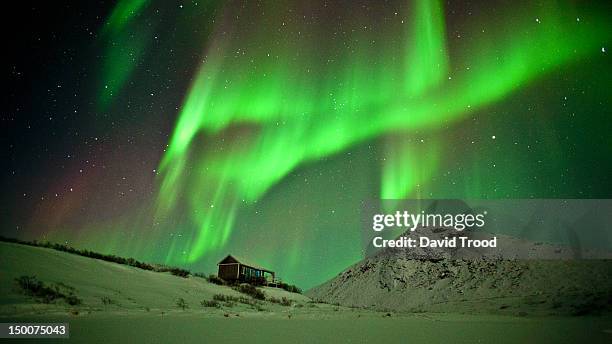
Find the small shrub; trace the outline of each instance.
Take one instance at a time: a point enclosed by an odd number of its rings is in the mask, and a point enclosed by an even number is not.
[[[248,305],[252,305],[256,304],[256,301],[247,297],[239,297],[238,299],[237,297],[237,302]]]
[[[81,304],[81,299],[72,294],[64,297],[65,302],[69,304],[70,305],[77,305]]]
[[[190,271],[188,270],[183,269],[179,268],[170,268],[170,270],[168,270],[172,273],[170,274],[181,277],[186,278],[190,275]]]
[[[107,296],[103,296],[102,298],[101,296],[101,300],[104,305],[109,305],[114,303],[114,301],[108,297]]]
[[[219,307],[221,307],[220,303],[216,300],[203,300],[200,302],[203,307],[221,308]]]
[[[41,290],[43,287],[43,283],[40,281],[34,276],[19,276],[21,277],[15,279],[17,283],[26,293],[27,294],[34,295],[32,296],[39,294]]]
[[[176,305],[183,310],[184,310],[189,307],[188,306],[186,302],[183,298],[180,298],[176,299]]]
[[[81,304],[81,300],[74,293],[74,288],[61,283],[59,283],[49,286],[39,280],[34,276],[21,276],[15,279],[19,287],[23,290],[26,295],[32,296],[44,303],[50,303],[58,299],[64,299],[65,302],[71,305],[77,305]]]
[[[225,295],[221,294],[216,294],[213,296],[213,300],[214,300],[218,301],[223,302],[227,300],[227,297]]]
[[[280,283],[278,286],[283,289],[289,292],[291,292],[301,294],[302,292],[302,290],[298,287],[294,285],[290,285],[286,283]]]
[[[225,302],[227,304],[231,304],[230,307],[234,305],[234,303],[240,303],[250,305],[255,305],[256,301],[246,297],[240,296],[242,297],[236,297],[227,295],[219,294],[215,294],[213,297],[213,301],[221,302]]]
[[[272,297],[267,300],[273,303],[279,304],[283,306],[291,306],[292,303],[293,302],[285,297],[283,297],[280,299]]]
[[[260,300],[265,300],[265,294],[254,286],[249,284],[242,284],[234,288],[236,290],[242,293],[250,296],[255,299]]]
[[[218,276],[212,274],[207,277],[207,281],[214,284],[219,285],[226,285],[226,282]]]

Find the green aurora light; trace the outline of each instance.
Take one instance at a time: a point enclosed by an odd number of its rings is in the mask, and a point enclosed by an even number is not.
[[[167,151],[160,166],[162,177],[158,201],[161,217],[173,210],[179,198],[186,197],[194,214],[193,221],[199,228],[188,248],[188,261],[195,261],[210,249],[223,246],[230,237],[236,210],[243,202],[254,202],[298,165],[337,153],[357,143],[387,133],[401,131],[408,136],[411,131],[431,129],[459,120],[478,108],[500,99],[536,78],[594,52],[608,34],[598,29],[597,17],[590,25],[576,24],[576,17],[556,8],[542,8],[537,23],[532,17],[500,23],[495,31],[481,35],[458,54],[470,58],[469,68],[449,78],[448,69],[449,57],[445,44],[444,16],[441,3],[434,1],[416,1],[413,9],[414,17],[405,19],[413,24],[404,40],[405,59],[394,44],[382,45],[374,52],[366,44],[375,38],[366,34],[356,39],[355,51],[330,67],[324,61],[313,59],[304,47],[314,47],[315,43],[287,41],[280,45],[264,38],[269,35],[265,28],[255,31],[251,40],[262,42],[247,58],[224,58],[234,42],[214,37],[208,49],[207,56],[187,96]],[[389,152],[383,168],[381,199],[397,199],[409,196],[417,180],[433,173],[438,157],[435,147],[428,147],[424,160],[420,157],[418,163],[409,146]],[[216,134],[233,124],[252,126],[248,140],[202,155],[191,147],[203,138],[198,133]],[[327,71],[314,74],[308,70],[312,65]],[[186,172],[186,161],[194,162],[194,171]],[[288,52],[296,50],[304,51],[298,59]],[[529,29],[509,31],[511,27]]]
[[[284,275],[306,285],[321,281],[360,258],[359,230],[355,215],[361,202],[337,193],[314,197],[306,187],[298,191],[322,204],[345,204],[336,214],[347,228],[336,232],[317,232],[313,227],[321,227],[307,210],[291,209],[291,215],[279,213],[241,224],[241,214],[260,209],[284,209],[298,195],[286,186],[293,174],[316,164],[357,175],[357,171],[334,165],[333,157],[348,152],[369,150],[368,142],[380,142],[377,161],[354,157],[362,166],[375,164],[381,168],[374,182],[369,175],[354,177],[362,195],[374,192],[381,199],[444,197],[482,198],[490,188],[477,160],[464,163],[475,165],[461,176],[465,181],[462,187],[435,193],[423,187],[439,180],[448,152],[458,149],[445,135],[486,108],[526,89],[535,81],[596,56],[610,39],[608,15],[569,4],[523,5],[502,9],[494,16],[477,16],[463,25],[462,39],[451,39],[456,33],[450,31],[452,16],[441,1],[402,2],[397,12],[368,16],[349,9],[325,12],[323,7],[291,1],[257,3],[243,6],[216,1],[202,2],[210,22],[184,13],[176,14],[176,22],[202,20],[202,30],[207,32],[198,68],[185,95],[176,123],[157,172],[158,188],[152,205],[145,205],[139,214],[98,224],[70,239],[107,252],[125,252],[141,259],[161,259],[170,264],[192,265],[203,262],[210,264],[238,242],[241,247],[253,247],[253,254],[262,265],[279,266]],[[161,25],[148,16],[157,3],[145,0],[119,0],[102,30],[98,41],[103,50],[97,98],[98,109],[110,109],[153,46],[153,37]],[[336,245],[341,258],[301,281],[294,273],[317,263],[313,253],[324,255],[316,243],[341,240],[347,243]],[[279,247],[270,236],[285,234],[274,228],[268,232],[249,233],[249,243],[234,235],[237,227],[244,234],[251,227],[269,227],[271,223],[292,233]],[[507,171],[498,188],[513,196],[512,184],[522,172],[518,168]],[[325,19],[321,25],[307,25],[301,14],[312,12]],[[136,226],[146,228],[146,239],[125,235]],[[553,162],[561,159],[559,149],[551,142],[548,156]],[[318,180],[330,189],[338,180]],[[60,228],[54,237],[66,238]],[[268,246],[267,254],[254,248]],[[282,254],[269,253],[284,248]],[[174,235],[168,240],[169,227]]]

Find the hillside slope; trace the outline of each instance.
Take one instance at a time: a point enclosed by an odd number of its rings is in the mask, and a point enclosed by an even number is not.
[[[219,294],[236,297],[246,296],[226,286],[221,286],[210,283],[205,279],[197,277],[182,278],[170,274],[143,270],[133,267],[80,256],[43,248],[10,243],[0,242],[0,316],[14,315],[26,313],[35,314],[54,312],[65,313],[66,310],[128,312],[140,311],[151,312],[165,312],[179,310],[176,303],[179,298],[184,299],[188,308],[202,310],[201,300],[212,300],[214,295]],[[37,302],[24,294],[15,281],[19,276],[33,276],[47,285],[74,288],[74,294],[82,301],[80,306],[71,306],[62,302],[55,302],[48,304]],[[296,302],[308,302],[308,297],[275,288],[262,288],[267,297],[281,298],[285,297]],[[248,305],[234,305],[239,309]]]
[[[367,307],[374,309],[413,312],[480,313],[521,315],[569,315],[598,314],[612,310],[612,260],[522,260],[482,259],[420,259],[407,255],[406,251],[387,249],[350,267],[331,280],[305,293],[315,300],[348,306]]]

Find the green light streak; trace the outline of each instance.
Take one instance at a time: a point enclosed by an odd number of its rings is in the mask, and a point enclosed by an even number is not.
[[[445,43],[445,32],[444,15],[442,5],[439,1],[417,0],[414,7],[414,13],[418,13],[412,21],[412,44],[407,44],[406,55],[407,55],[406,74],[406,94],[417,96],[420,95],[432,86],[436,86],[447,76],[448,68],[448,62]]]
[[[409,136],[395,136],[389,138],[386,146],[385,159],[383,165],[381,192],[381,199],[391,200],[404,199],[414,191],[414,187],[426,183],[438,168],[440,156],[440,144],[432,139],[425,142],[415,142],[409,140]],[[389,201],[384,204],[391,204]],[[420,198],[418,194],[416,196]]]
[[[150,2],[150,0],[119,0],[113,9],[102,31],[104,35],[115,35],[121,32],[127,24],[143,10]]]
[[[115,6],[101,32],[101,43],[105,46],[99,85],[98,105],[102,108],[107,108],[114,96],[118,94],[125,83],[133,73],[146,51],[152,35],[152,28],[148,25],[130,25],[134,20],[149,4],[151,0],[119,0]]]
[[[347,39],[354,43],[353,52],[337,51],[337,60],[330,62],[324,54],[317,53],[316,39],[273,41],[267,27],[254,25],[262,30],[249,32],[250,39],[260,43],[251,47],[247,55],[232,55],[242,43],[219,35],[214,37],[206,52],[206,58],[187,95],[167,151],[160,165],[160,191],[158,199],[158,218],[165,218],[176,209],[185,209],[193,228],[198,228],[193,241],[187,244],[188,262],[197,261],[204,253],[223,247],[230,237],[236,213],[242,204],[252,204],[296,167],[340,152],[362,141],[400,131],[408,137],[412,134],[451,125],[478,109],[502,99],[518,89],[556,69],[596,53],[603,41],[609,39],[605,18],[592,16],[589,22],[576,22],[573,9],[545,8],[538,19],[511,17],[503,22],[487,25],[495,29],[484,32],[478,27],[465,34],[472,38],[449,53],[446,49],[444,17],[441,2],[416,1],[413,17],[407,19],[413,23],[403,47],[381,43],[374,52],[369,44],[374,38],[371,33],[356,33]],[[388,152],[388,161],[382,165],[381,198],[401,198],[413,193],[415,185],[428,179],[434,174],[441,157],[439,144],[429,142],[425,148],[398,139],[398,146]],[[235,136],[236,129],[245,131]]]

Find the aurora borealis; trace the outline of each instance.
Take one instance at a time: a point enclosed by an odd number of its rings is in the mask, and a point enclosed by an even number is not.
[[[464,4],[434,1],[344,2],[186,2],[180,4],[141,0],[127,0],[97,10],[79,9],[71,20],[88,30],[63,29],[49,44],[51,56],[72,56],[70,60],[51,62],[44,81],[31,74],[20,76],[28,68],[16,59],[11,74],[22,93],[31,84],[45,84],[11,98],[7,156],[11,166],[5,175],[7,214],[2,235],[70,242],[78,246],[211,272],[217,260],[229,252],[246,255],[278,271],[281,277],[306,287],[319,283],[362,257],[359,215],[363,202],[373,199],[428,198],[609,198],[612,192],[608,171],[612,168],[609,106],[608,47],[611,39],[609,5],[556,2],[515,4],[499,3]]]

